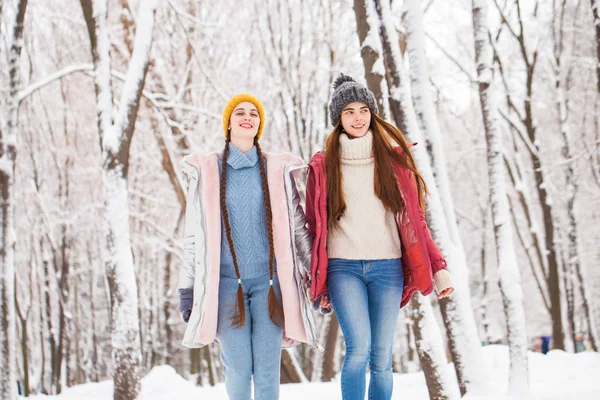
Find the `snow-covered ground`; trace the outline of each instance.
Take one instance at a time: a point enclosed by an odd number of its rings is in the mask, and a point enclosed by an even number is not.
[[[600,400],[600,354],[591,352],[575,354],[570,354],[559,351],[552,351],[547,355],[530,352],[529,359],[531,394],[529,400]],[[198,387],[177,374],[172,367],[165,365],[153,369],[144,379],[141,400],[196,400],[200,399],[227,400],[224,384],[204,388]],[[512,398],[506,395],[508,375],[508,354],[506,346],[488,346],[483,349],[485,361],[490,364],[493,372],[489,396],[464,396],[469,400],[507,400]],[[326,399],[330,400],[341,399],[339,381],[329,383],[311,383],[282,385],[280,399],[287,400]],[[112,382],[105,382],[80,385],[69,389],[59,396],[33,396],[33,400],[107,400],[112,398]],[[412,400],[429,400],[424,377],[422,373],[395,374],[393,399]]]

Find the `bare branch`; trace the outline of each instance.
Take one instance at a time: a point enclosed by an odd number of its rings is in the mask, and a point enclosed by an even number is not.
[[[94,67],[93,64],[77,64],[68,66],[49,75],[31,84],[19,92],[19,102],[21,102],[27,97],[41,89],[57,80],[61,79],[74,73],[81,72],[88,72],[93,71]]]
[[[515,121],[511,116],[506,114],[503,109],[498,108],[499,112],[502,117],[518,132],[519,136],[528,149],[531,154],[536,157],[539,157],[537,146],[534,145],[530,140],[526,132],[524,132],[522,127],[519,126],[519,121]]]
[[[431,35],[426,32],[427,38],[431,40],[442,53],[457,67],[464,73],[471,83],[476,83],[476,77],[474,77],[473,73],[468,71],[463,65],[464,64],[455,57]]]

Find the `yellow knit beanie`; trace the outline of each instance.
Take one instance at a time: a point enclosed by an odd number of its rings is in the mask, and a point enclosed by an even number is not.
[[[260,139],[264,127],[265,119],[264,109],[262,104],[257,98],[250,94],[246,93],[242,93],[236,95],[231,98],[225,107],[223,113],[223,122],[224,134],[227,138],[231,114],[237,105],[243,102],[249,102],[255,105],[257,109],[259,114],[260,120],[258,131],[256,136],[257,140]]]

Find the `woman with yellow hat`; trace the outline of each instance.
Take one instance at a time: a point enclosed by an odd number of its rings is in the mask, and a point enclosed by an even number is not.
[[[278,399],[281,347],[301,342],[317,344],[314,322],[304,288],[304,271],[309,269],[312,239],[305,225],[305,218],[292,175],[304,162],[294,155],[263,152],[259,143],[265,124],[265,113],[260,101],[250,94],[240,94],[233,97],[225,107],[223,115],[225,146],[222,153],[193,153],[185,158],[182,169],[187,188],[187,197],[183,263],[180,275],[180,311],[187,326],[182,344],[191,348],[204,346],[216,340],[220,342],[227,392],[231,400],[251,399],[251,380],[254,384],[254,400]]]

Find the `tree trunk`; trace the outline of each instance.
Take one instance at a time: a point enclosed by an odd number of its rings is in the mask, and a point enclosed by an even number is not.
[[[207,346],[204,346],[204,349],[206,364],[208,372],[208,377],[209,383],[211,386],[215,386],[217,382],[216,373],[214,366],[212,353],[211,348],[208,344]]]
[[[148,66],[149,54],[151,49],[155,10],[157,5],[155,0],[140,3],[134,49],[130,62],[119,108],[113,124],[112,109],[113,105],[110,66],[110,45],[107,23],[107,1],[81,0],[82,9],[87,24],[94,64],[97,111],[100,142],[103,158],[104,210],[105,223],[107,227],[106,250],[111,257],[104,263],[110,295],[111,334],[114,387],[114,399],[119,400],[136,399],[140,391],[140,366],[142,359],[136,280],[130,240],[127,179],[129,164],[129,149],[135,128],[135,123]]]
[[[297,361],[292,349],[286,349],[288,348],[282,350],[281,359],[281,371],[280,382],[281,384],[290,383],[294,383],[307,382],[307,380]]]
[[[592,348],[595,352],[599,352],[600,341],[594,316],[592,298],[589,294],[587,277],[580,262],[576,264],[576,269],[575,271],[578,277],[580,283],[579,287],[582,300],[582,307],[583,307],[587,324],[590,343]]]
[[[414,146],[412,152],[420,172],[424,178],[430,193],[427,206],[428,224],[434,239],[446,257],[456,292],[451,297],[440,301],[442,315],[447,329],[449,345],[462,394],[471,391],[485,390],[488,373],[483,360],[476,324],[471,305],[468,283],[468,271],[464,252],[452,242],[439,191],[434,178],[429,157],[424,146]],[[410,141],[423,143],[423,135],[419,128],[416,114],[412,101],[411,88],[407,72],[404,68],[402,56],[397,45],[398,41],[390,10],[389,0],[374,0],[377,6],[377,11],[382,24],[381,33],[388,84],[390,91],[390,109],[397,126],[401,128]]]
[[[575,351],[576,335],[577,325],[575,319],[575,299],[574,284],[575,274],[569,262],[561,255],[562,265],[563,281],[566,303],[566,318],[569,338],[572,343],[572,351]]]
[[[566,95],[569,89],[569,77],[565,83],[561,78],[560,74],[564,45],[563,26],[561,22],[554,47],[557,76],[556,77],[557,105],[561,135],[563,143],[562,154],[564,159],[565,171],[568,227],[567,232],[567,259],[565,263],[565,286],[567,297],[568,320],[570,325],[571,337],[574,347],[576,342],[575,305],[575,298],[574,287],[577,281],[581,297],[591,345],[594,351],[598,351],[599,340],[594,319],[593,310],[590,303],[591,299],[588,295],[588,281],[585,275],[585,269],[580,258],[581,248],[578,232],[578,225],[575,215],[575,203],[578,185],[574,168],[574,160],[570,149],[571,137],[568,118],[568,107]],[[596,31],[599,55],[597,67],[598,89],[598,95],[600,99],[600,19],[598,15],[599,10],[594,8],[594,0],[592,0],[592,8],[597,25]],[[596,0],[596,7],[600,4]],[[561,12],[565,12],[564,8]]]
[[[505,161],[512,184],[516,192],[525,216],[526,228],[521,230],[519,225],[522,221],[522,217],[518,216],[511,206],[511,215],[515,225],[515,230],[524,249],[527,255],[532,272],[535,281],[545,308],[549,314],[551,309],[548,291],[547,278],[548,274],[547,261],[543,247],[543,239],[541,235],[541,231],[535,219],[535,209],[532,198],[526,185],[525,168],[521,160],[519,148],[514,137],[517,133],[513,132],[511,136],[512,143],[510,153],[512,157],[505,156]],[[530,237],[530,242],[526,240]]]
[[[590,0],[593,18],[593,24],[595,32],[596,48],[596,80],[597,78],[596,87],[595,116],[595,123],[596,139],[600,138],[600,0]],[[599,169],[595,173],[598,177],[600,174],[600,155],[596,153],[595,157],[595,161],[594,165]],[[598,337],[596,332],[596,349],[600,345],[597,341]],[[598,149],[598,145],[596,145],[596,149]],[[594,331],[597,329],[594,326]]]
[[[20,88],[20,77],[19,64],[21,51],[23,44],[24,19],[28,0],[14,0],[5,5],[3,1],[0,2],[0,31],[2,38],[0,45],[0,57],[8,60],[8,68],[9,80],[6,101],[0,99],[0,112],[6,113],[0,120],[0,398],[8,400],[16,399],[17,394],[16,381],[16,353],[15,292],[15,259],[14,255],[16,239],[14,222],[15,162],[17,154],[18,115],[19,109],[18,92]],[[3,26],[1,22],[9,22],[8,26]]]
[[[413,362],[416,358],[416,350],[414,342],[414,333],[412,327],[412,320],[406,322],[406,329],[407,333],[406,335],[406,339],[408,350],[407,355],[408,361]],[[405,317],[411,317],[412,313],[408,310]],[[403,372],[409,372],[408,370]]]
[[[516,253],[513,242],[509,214],[503,157],[502,134],[499,128],[497,118],[497,105],[492,87],[493,73],[491,66],[492,56],[489,31],[487,26],[488,16],[486,0],[473,0],[472,5],[473,22],[475,35],[475,50],[479,87],[480,101],[486,136],[490,197],[495,235],[499,282],[504,307],[510,358],[509,384],[511,393],[521,396],[526,395],[529,389],[528,356],[526,326],[521,282]]]
[[[412,324],[418,356],[424,373],[429,394],[431,400],[444,400],[457,399],[460,397],[456,389],[456,385],[448,371],[445,349],[439,334],[439,328],[435,319],[431,305],[427,299],[418,292],[412,298],[411,302],[412,312]]]
[[[323,360],[321,368],[321,377],[320,381],[325,382],[329,382],[333,380],[337,371],[335,371],[336,358],[338,342],[337,342],[339,330],[339,324],[335,314],[331,313],[326,323],[328,328],[326,336],[323,356]]]
[[[202,348],[195,348],[189,350],[190,367],[189,372],[192,375],[196,374],[200,372],[201,356],[202,352],[203,352]]]
[[[42,276],[42,280],[38,286],[39,291],[38,295],[38,299],[40,306],[40,320],[39,318],[40,325],[39,334],[41,365],[40,393],[45,394],[51,394],[51,389],[48,382],[52,380],[48,378],[47,365],[46,361],[48,358],[48,341],[49,333],[46,331],[47,327],[47,306],[45,306],[45,294],[47,291],[47,282],[46,271],[47,269],[45,257],[43,250],[43,240],[39,239],[43,269]]]
[[[164,347],[165,357],[164,362],[167,364],[171,364],[172,360],[171,356],[172,354],[173,330],[171,318],[171,312],[174,307],[170,300],[172,295],[171,288],[171,274],[172,254],[168,253],[166,257],[163,283],[164,287],[163,310],[165,330]]]
[[[431,94],[431,85],[428,70],[428,63],[425,51],[425,36],[421,0],[406,0],[403,6],[406,11],[404,21],[406,28],[406,36],[407,50],[409,61],[413,103],[418,119],[420,127],[431,151],[429,153],[431,157],[433,174],[441,195],[441,199],[452,241],[464,252],[459,232],[450,185],[443,146],[442,135],[439,127],[434,103]]]
[[[74,279],[73,311],[74,343],[75,365],[75,369],[74,384],[83,384],[86,380],[82,361],[81,344],[81,328],[82,324],[80,320],[80,311],[79,288],[80,283],[79,280],[79,274],[76,272]]]
[[[480,262],[481,266],[481,281],[482,279],[480,298],[480,316],[482,325],[483,335],[485,343],[490,344],[492,340],[490,329],[490,323],[488,313],[488,286],[489,280],[486,266],[487,260],[486,254],[487,240],[487,217],[486,213],[482,212],[482,218],[481,216],[482,224],[481,231],[482,241]]]
[[[28,330],[28,322],[29,312],[31,308],[31,296],[29,299],[29,303],[25,310],[21,310],[20,304],[17,297],[16,287],[15,289],[15,300],[16,314],[17,314],[21,324],[21,356],[23,360],[23,396],[28,397],[30,393],[30,386],[29,361],[28,338],[29,335]]]
[[[354,0],[354,8],[358,35],[365,72],[365,78],[368,88],[374,93],[379,109],[379,115],[385,119],[389,119],[388,87],[385,78],[385,71],[382,47],[381,42],[377,40],[380,27],[372,0]]]
[[[544,179],[542,168],[539,158],[531,156],[535,159],[533,162],[536,179],[536,183],[542,209],[546,236],[545,244],[548,252],[548,263],[549,267],[548,280],[550,299],[552,322],[552,337],[554,349],[565,349],[565,344],[564,331],[562,317],[561,294],[559,276],[559,268],[556,249],[554,242],[555,228],[552,215],[552,209],[546,188],[548,184]]]
[[[550,184],[548,174],[543,168],[537,144],[537,125],[534,117],[532,104],[534,96],[533,89],[534,75],[539,53],[537,48],[529,49],[526,42],[520,2],[515,3],[518,21],[520,28],[518,32],[512,29],[510,31],[517,43],[524,66],[525,76],[524,88],[525,92],[522,98],[522,112],[518,109],[511,93],[507,93],[510,108],[518,115],[521,123],[525,129],[521,137],[529,151],[538,198],[542,213],[543,229],[543,235],[544,239],[542,253],[544,257],[543,265],[547,268],[547,277],[546,282],[548,290],[550,303],[550,313],[552,320],[552,337],[554,349],[565,349],[565,341],[563,323],[563,315],[561,305],[561,295],[559,265],[554,236],[558,225],[553,215],[552,200],[548,191]],[[499,56],[496,54],[496,59],[500,65],[500,72],[504,74]],[[503,14],[503,23],[509,23]],[[516,61],[511,60],[511,64]]]
[[[46,333],[49,343],[50,362],[49,381],[48,394],[57,394],[56,380],[55,376],[57,372],[55,367],[56,363],[57,347],[57,343],[52,313],[52,303],[50,295],[50,273],[49,264],[50,262],[48,257],[44,255],[43,265],[44,281],[45,291],[44,289],[45,311],[46,327],[47,331]]]
[[[67,228],[64,223],[61,228],[61,242],[60,255],[53,258],[60,262],[54,263],[55,273],[58,279],[57,286],[58,303],[59,313],[58,330],[57,337],[58,341],[56,349],[56,353],[53,366],[53,385],[56,389],[57,394],[62,392],[63,370],[63,363],[65,359],[65,352],[68,351],[68,340],[66,314],[65,306],[67,306],[69,291],[69,270],[70,266],[68,258]],[[64,196],[68,199],[68,175],[65,184],[66,190]],[[60,193],[61,198],[64,194]],[[63,191],[60,188],[59,192]]]
[[[96,309],[95,304],[97,304],[96,287],[96,269],[93,263],[93,259],[91,255],[91,249],[88,248],[88,260],[91,267],[90,270],[89,284],[90,294],[90,317],[91,341],[91,349],[89,349],[88,353],[91,359],[91,379],[95,382],[99,382],[99,346],[96,327]]]

